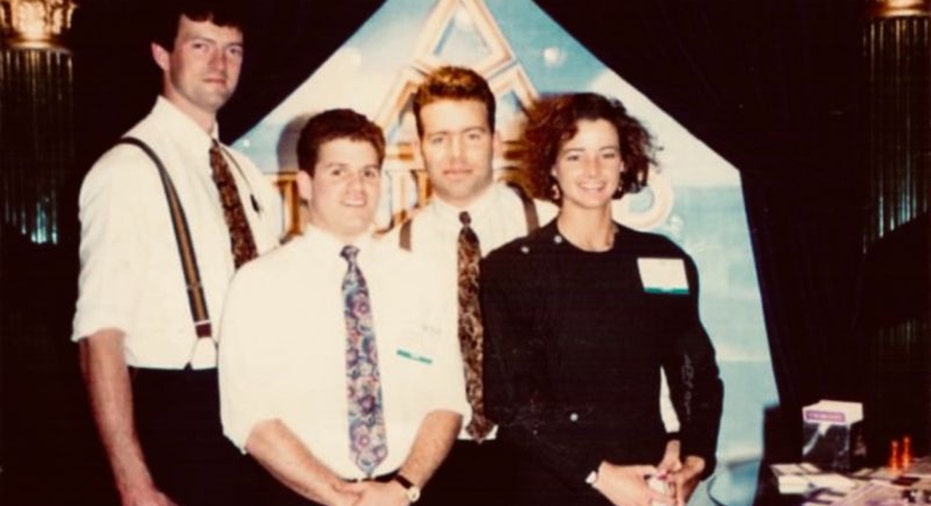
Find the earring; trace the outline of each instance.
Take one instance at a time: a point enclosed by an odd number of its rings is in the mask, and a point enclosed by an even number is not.
[[[611,199],[617,200],[623,197],[627,190],[631,189],[630,181],[628,181],[626,177],[627,173],[624,167],[622,166],[619,173],[618,185]]]
[[[554,202],[559,202],[561,199],[561,191],[558,183],[554,181],[551,185],[550,190],[551,197]]]

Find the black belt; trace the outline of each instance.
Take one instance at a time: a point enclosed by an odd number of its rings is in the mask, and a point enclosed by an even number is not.
[[[376,482],[385,483],[392,481],[397,475],[399,471],[394,471],[392,472],[372,477],[360,478],[345,479],[344,481],[354,483],[372,481]]]

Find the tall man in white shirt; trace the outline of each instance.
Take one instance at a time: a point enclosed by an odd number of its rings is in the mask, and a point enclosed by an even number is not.
[[[152,21],[151,55],[162,72],[162,90],[150,114],[126,134],[136,145],[121,143],[104,154],[87,174],[80,195],[81,242],[79,291],[72,338],[79,343],[81,363],[92,409],[123,506],[254,504],[243,486],[250,483],[250,465],[222,435],[216,367],[216,330],[228,284],[238,266],[277,245],[282,226],[280,196],[249,160],[219,143],[216,115],[236,88],[243,56],[242,20],[226,1],[183,6],[168,1],[160,18]],[[173,205],[168,205],[168,184],[176,196]]]
[[[266,494],[262,504],[300,504],[393,506],[416,502],[424,486],[449,451],[467,411],[459,347],[453,329],[437,310],[448,305],[439,298],[436,281],[426,276],[410,254],[393,244],[373,240],[373,222],[379,197],[385,145],[381,129],[360,114],[343,108],[314,115],[303,128],[298,143],[298,191],[309,206],[307,229],[279,249],[241,269],[231,286],[223,321],[220,373],[223,424],[226,435],[286,486]]]
[[[477,313],[472,296],[477,290],[477,280],[468,274],[467,251],[477,245],[478,254],[483,257],[495,249],[546,224],[556,216],[558,209],[552,203],[530,198],[517,188],[494,180],[493,165],[494,152],[501,152],[501,139],[495,129],[496,100],[486,80],[470,68],[447,66],[431,72],[416,90],[413,101],[420,151],[433,192],[432,201],[409,221],[392,230],[386,239],[414,252],[417,257],[434,262],[440,270],[438,275],[446,300],[453,300],[445,310],[445,319],[459,328],[472,416],[465,421],[463,431],[424,497],[426,506],[469,506],[477,504],[509,504],[515,455],[504,443],[496,440],[496,429],[484,415],[482,404],[482,329],[473,325]],[[660,467],[671,469],[678,465],[678,441],[671,441],[668,447],[667,458]],[[664,396],[664,419],[672,431],[678,426],[668,396]]]

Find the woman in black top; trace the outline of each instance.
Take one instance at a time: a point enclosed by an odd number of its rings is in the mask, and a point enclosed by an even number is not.
[[[645,183],[651,158],[649,134],[619,103],[596,94],[584,93],[542,99],[530,109],[524,135],[527,166],[535,182],[553,181],[560,214],[552,223],[491,253],[482,265],[482,306],[485,325],[484,401],[487,413],[499,424],[499,436],[521,449],[516,487],[519,505],[650,505],[652,501],[685,504],[700,479],[709,475],[714,467],[723,392],[712,345],[698,317],[698,275],[692,259],[667,238],[630,229],[612,221],[611,202],[626,192],[639,190]],[[668,438],[660,414],[660,367],[666,371],[673,403],[680,421],[681,461],[660,467]]]

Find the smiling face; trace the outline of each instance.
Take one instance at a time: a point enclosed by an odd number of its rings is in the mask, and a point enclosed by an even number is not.
[[[301,197],[309,202],[309,220],[312,225],[332,234],[348,244],[368,231],[372,225],[379,199],[381,174],[377,150],[370,142],[354,140],[349,138],[337,138],[326,142],[319,147],[312,178],[307,171],[298,171],[298,190]]]
[[[484,192],[493,183],[492,160],[497,139],[488,122],[486,106],[478,100],[457,100],[443,99],[425,105],[420,111],[423,132],[420,142],[420,149],[430,182],[436,195],[444,201],[458,207],[465,207]]]
[[[624,168],[621,156],[618,133],[615,127],[608,120],[599,119],[595,120],[578,120],[577,125],[577,133],[560,147],[552,172],[562,193],[562,210],[603,210],[609,208],[611,201],[620,181],[620,175]]]
[[[194,21],[182,15],[179,21],[173,49],[169,52],[157,44],[152,44],[153,57],[163,72],[163,96],[206,129],[212,127],[217,112],[229,99],[238,83],[243,57],[243,36],[240,29],[226,26],[219,26],[210,21]]]

